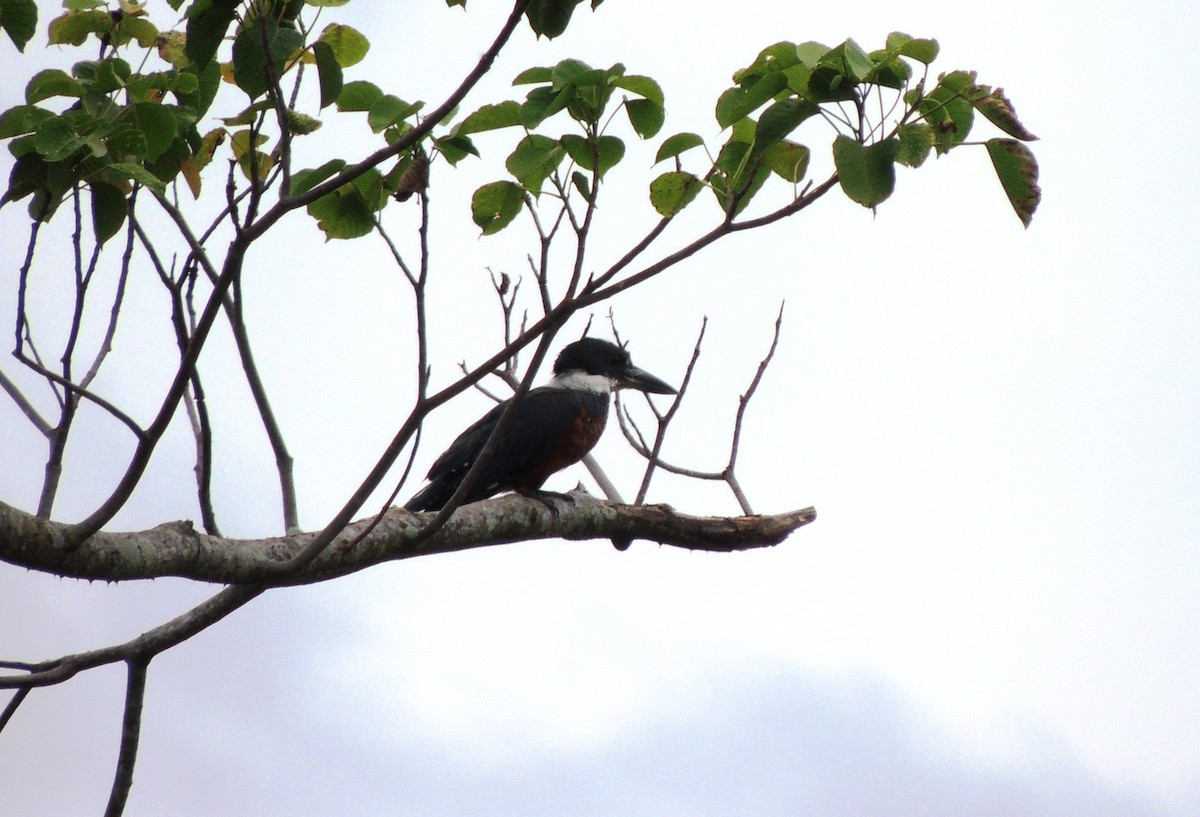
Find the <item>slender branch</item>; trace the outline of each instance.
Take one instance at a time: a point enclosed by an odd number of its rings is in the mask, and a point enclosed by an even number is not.
[[[731,473],[734,469],[739,447],[745,413],[777,349],[781,332],[784,306],[782,302],[774,326],[774,331],[772,341],[767,353],[760,363],[752,380],[746,392],[740,396],[732,438],[727,471]]]
[[[125,292],[134,249],[135,225],[131,217],[127,230],[125,249],[122,256],[116,291],[114,296],[107,328],[95,357],[87,372],[80,381],[80,386],[88,387],[98,374],[100,369],[112,350],[119,318],[124,301]],[[128,209],[131,216],[135,205],[137,191],[135,187],[128,203]]]
[[[288,120],[288,111],[273,56],[272,44],[268,40],[267,25],[261,25],[263,52],[266,56],[265,65],[265,74],[268,96],[273,106],[280,133],[278,149],[279,153],[279,165],[282,173],[280,189],[280,196],[289,196],[291,187],[291,145],[292,135]]]
[[[179,644],[211,626],[261,594],[265,588],[259,585],[237,585],[226,588],[185,613],[125,643],[38,663],[24,675],[0,677],[0,688],[28,688],[53,685],[63,682],[86,670],[123,661],[138,660],[145,661]]]
[[[677,393],[666,413],[658,422],[658,428],[639,490],[634,500],[635,504],[642,504],[645,500],[655,468],[659,460],[667,431],[686,394],[701,353],[702,344],[707,327],[707,316],[703,320],[693,351]]]
[[[208,533],[215,535],[220,533],[211,496],[211,484],[213,452],[211,423],[201,376],[198,365],[190,377],[189,389],[183,395],[184,408],[192,427],[196,450],[196,463],[194,467],[197,485],[197,496],[202,524]],[[131,212],[131,222],[159,278],[169,294],[171,305],[170,320],[181,356],[185,353],[196,318],[194,304],[195,267],[200,264],[196,253],[190,253],[178,280],[165,268],[152,242],[140,223]],[[182,292],[186,286],[187,296]]]
[[[35,249],[42,222],[39,218],[31,221],[30,236],[27,245],[25,258],[19,271],[15,328],[15,340],[14,349],[17,354],[21,353],[27,325],[26,297],[29,274],[32,268]]]
[[[244,374],[261,421],[274,454],[281,492],[284,529],[289,533],[299,530],[297,501],[293,473],[294,460],[289,451],[255,362],[243,313],[243,304],[240,296],[233,306],[227,301],[226,310]]]
[[[134,435],[140,438],[144,436],[145,432],[143,428],[127,414],[107,400],[78,384],[47,368],[39,361],[28,357],[21,353],[14,356],[28,368],[48,380],[63,387],[68,395],[74,394],[90,401],[107,412],[130,429]]]
[[[38,431],[48,438],[53,432],[53,428],[37,410],[21,391],[17,385],[0,368],[0,387],[7,393]]]
[[[133,781],[133,776],[140,736],[142,711],[144,703],[147,671],[149,658],[138,658],[128,659],[128,675],[126,699],[122,724],[122,732],[116,769],[108,803],[104,817],[120,817],[124,810]]]
[[[660,457],[661,445],[667,428],[685,393],[700,351],[700,341],[703,337],[703,328],[678,394],[667,414],[659,418],[659,426],[654,445],[649,446],[628,412],[618,412],[618,418],[623,435],[634,450],[648,460],[647,471],[636,503],[643,500],[649,480],[649,476],[656,467],[674,474],[694,479],[712,481],[723,481],[729,486],[744,514],[750,515],[754,512],[736,476],[736,464],[745,413],[777,348],[782,326],[783,303],[775,322],[772,343],[766,355],[759,365],[746,392],[740,396],[731,438],[730,455],[727,464],[719,471],[703,471],[686,468],[667,462]]]
[[[1,734],[15,714],[17,710],[27,697],[32,690],[30,687],[23,687],[18,689],[0,714],[0,732]],[[2,662],[0,665],[10,668],[19,669],[29,669],[29,665],[19,666],[13,666],[18,662]]]
[[[188,385],[202,349],[219,312],[223,298],[236,277],[240,274],[247,244],[244,239],[235,238],[232,242],[221,274],[198,321],[176,373],[153,421],[142,436],[124,475],[107,500],[84,520],[71,528],[68,537],[70,547],[75,547],[106,524],[126,502],[141,478],[153,452],[169,424]],[[178,225],[185,235],[190,236],[190,230],[184,221]],[[167,212],[179,212],[173,206]]]

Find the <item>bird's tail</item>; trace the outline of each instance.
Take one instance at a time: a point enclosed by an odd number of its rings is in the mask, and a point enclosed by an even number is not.
[[[437,511],[444,507],[453,495],[456,485],[445,480],[433,480],[405,504],[405,509],[414,512]]]

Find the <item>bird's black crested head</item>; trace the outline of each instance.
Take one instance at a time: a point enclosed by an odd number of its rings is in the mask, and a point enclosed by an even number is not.
[[[633,365],[629,353],[618,345],[601,339],[588,337],[574,342],[565,347],[559,355],[554,365],[554,372],[557,380],[562,381],[577,375],[609,379],[612,388],[632,388],[652,393],[673,394],[677,391],[665,382]]]
[[[567,345],[560,353],[553,367],[555,374],[565,374],[572,371],[588,374],[614,377],[630,365],[631,359],[627,351],[613,343],[597,338],[587,337]]]

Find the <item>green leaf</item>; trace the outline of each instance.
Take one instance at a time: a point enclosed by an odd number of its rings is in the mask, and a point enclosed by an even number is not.
[[[203,67],[212,61],[231,23],[240,4],[237,0],[195,0],[189,8],[186,30],[187,36],[185,49],[188,57],[199,67]]]
[[[343,68],[351,67],[361,61],[366,55],[370,47],[369,40],[357,30],[350,26],[336,23],[328,24],[318,38],[318,42],[328,43],[332,49],[338,64]]]
[[[796,90],[813,100],[819,102],[846,101],[854,99],[857,85],[868,77],[874,68],[874,63],[853,40],[847,40],[840,45],[830,49],[817,60],[803,86]]]
[[[346,166],[346,161],[339,159],[333,159],[317,168],[304,169],[294,172],[291,177],[291,195],[297,195],[302,194],[337,174]]]
[[[852,39],[847,39],[841,47],[847,70],[852,77],[860,82],[866,80],[875,69],[875,63],[867,53]]]
[[[672,218],[692,202],[704,187],[704,183],[693,174],[682,171],[671,171],[661,175],[650,183],[650,202],[657,212],[665,218]]]
[[[898,133],[900,147],[896,157],[897,162],[906,166],[916,168],[923,164],[934,145],[934,137],[932,129],[927,123],[910,123],[899,126]]]
[[[716,118],[719,126],[723,129],[728,127],[747,116],[767,102],[786,87],[788,78],[781,72],[774,72],[756,81],[748,88],[735,87],[727,90],[719,97],[716,107]]]
[[[163,181],[140,164],[129,162],[122,162],[109,165],[107,169],[109,174],[134,181],[161,193],[165,191],[165,185]]]
[[[676,157],[686,151],[704,144],[703,138],[693,132],[682,132],[668,137],[660,146],[655,159],[655,164],[670,158]]]
[[[234,126],[249,125],[253,124],[261,112],[272,109],[274,107],[272,102],[268,100],[260,100],[257,102],[253,103],[234,116],[230,117],[220,117],[221,121],[228,126]]]
[[[285,112],[286,121],[289,132],[295,135],[307,135],[312,133],[321,128],[323,124],[321,120],[317,118],[292,109],[287,109]]]
[[[146,18],[126,14],[114,25],[110,37],[110,42],[115,46],[120,47],[134,41],[142,48],[149,48],[155,45],[160,33],[157,27]]]
[[[1017,118],[1015,111],[1011,103],[1004,94],[1003,89],[999,88],[993,90],[986,86],[978,86],[987,92],[984,96],[973,100],[975,108],[995,125],[1010,136],[1023,141],[1034,141],[1038,139],[1035,135],[1028,131]]]
[[[585,174],[577,170],[572,173],[572,183],[579,192],[583,199],[589,203],[593,202],[593,195],[588,178]]]
[[[120,231],[126,219],[127,209],[126,199],[120,188],[105,182],[92,181],[89,185],[91,196],[93,226],[97,243],[101,245]]]
[[[718,171],[710,178],[710,185],[723,211],[739,213],[746,208],[771,174],[771,169],[756,159],[748,138],[738,132],[739,126],[735,126],[734,132],[729,141],[722,147],[715,164]]]
[[[918,102],[918,109],[925,121],[932,127],[935,147],[939,155],[943,154],[962,143],[970,133],[974,119],[974,108],[970,100],[964,97],[962,91],[943,83]]]
[[[783,140],[772,145],[762,153],[762,163],[775,173],[793,184],[800,182],[806,176],[810,158],[810,149],[804,145],[787,140]]]
[[[755,61],[748,67],[737,72],[733,76],[734,81],[744,87],[749,83],[773,72],[784,71],[796,65],[800,60],[799,50],[795,43],[788,41],[781,41],[765,48],[758,55]],[[829,49],[822,48],[821,53]]]
[[[562,34],[565,30],[576,7],[582,0],[530,0],[525,13],[531,28],[539,38],[543,36],[552,39]]]
[[[50,163],[59,162],[69,157],[87,143],[87,138],[79,133],[75,126],[79,121],[79,117],[64,115],[46,120],[37,130],[34,135],[34,143],[37,151]]]
[[[455,136],[463,136],[502,128],[519,126],[521,122],[521,104],[515,101],[507,101],[497,104],[486,104],[470,114],[451,130]]]
[[[521,124],[528,129],[535,128],[551,116],[565,109],[574,96],[574,89],[566,88],[561,91],[556,91],[550,87],[542,86],[530,91],[521,107]]]
[[[552,82],[553,71],[553,67],[531,67],[521,72],[513,79],[512,84],[514,86],[526,84],[542,84]]]
[[[480,156],[479,152],[472,140],[467,136],[454,134],[449,136],[438,138],[433,140],[435,146],[445,159],[453,166],[463,159],[468,155]]]
[[[530,134],[520,141],[506,161],[506,168],[535,197],[540,195],[544,181],[557,167],[564,155],[563,147],[556,140],[537,134]]]
[[[108,154],[115,161],[127,160],[133,162],[140,162],[144,160],[148,151],[147,135],[133,123],[131,118],[117,127],[109,137],[107,143]]]
[[[149,102],[140,102],[132,106],[131,122],[146,136],[146,153],[144,157],[147,161],[154,161],[168,148],[177,135],[178,129],[178,122],[174,114],[165,105]]]
[[[249,128],[231,133],[230,146],[245,176],[251,179],[255,178],[264,179],[275,163],[273,158],[258,148],[267,142],[268,137],[262,133],[253,136]]]
[[[987,149],[1003,188],[1015,212],[1025,226],[1029,227],[1033,215],[1041,199],[1041,191],[1038,183],[1039,167],[1030,149],[1018,140],[997,138],[986,141]]]
[[[336,102],[338,110],[344,112],[358,112],[369,111],[374,104],[384,95],[382,90],[373,83],[362,80],[349,82],[344,84]]]
[[[84,87],[80,82],[59,69],[46,69],[35,74],[26,85],[26,102],[31,105],[48,98],[60,96],[73,97],[81,97],[84,93]]]
[[[418,112],[424,106],[423,102],[408,103],[391,94],[385,94],[372,104],[368,112],[368,124],[374,132],[378,133]]]
[[[665,119],[665,111],[661,104],[648,99],[635,99],[626,101],[625,105],[628,117],[636,133],[643,139],[653,138],[661,129]]]
[[[369,233],[375,228],[375,213],[388,203],[382,175],[378,170],[372,169],[312,203],[307,208],[309,214],[317,220],[319,228],[326,234],[327,239],[348,239],[360,237]]]
[[[328,42],[319,41],[313,44],[313,51],[316,61],[320,93],[320,100],[319,107],[323,109],[338,100],[343,88],[343,72],[332,46]]]
[[[785,138],[804,121],[818,112],[818,106],[808,100],[797,97],[789,97],[772,104],[761,115],[756,126],[753,144],[756,150],[762,151]]]
[[[194,74],[197,80],[197,90],[193,92],[188,92],[180,88],[175,92],[181,108],[192,121],[199,121],[209,110],[222,84],[222,80],[220,66],[214,62],[210,62]]]
[[[131,68],[125,60],[118,58],[111,58],[100,61],[83,61],[75,64],[72,69],[75,76],[85,87],[87,93],[96,94],[106,94],[125,87],[131,76]]]
[[[522,187],[510,181],[498,181],[484,185],[477,189],[472,198],[471,206],[472,218],[475,224],[480,227],[484,235],[493,235],[508,226],[518,215],[523,204],[525,192]]]
[[[0,207],[12,201],[17,201],[31,194],[45,186],[47,177],[47,164],[41,156],[33,151],[18,157],[10,173],[8,189],[0,199]]]
[[[282,27],[272,18],[259,15],[250,24],[243,27],[234,40],[233,51],[233,75],[236,83],[252,100],[266,93],[270,80],[280,81],[286,69],[288,59],[304,47],[303,35],[294,29]],[[264,47],[264,40],[269,47],[269,53]]]
[[[113,29],[113,17],[106,11],[102,10],[71,11],[51,21],[48,26],[48,43],[54,45],[82,45],[91,34],[100,37],[107,37]]]
[[[822,43],[814,41],[807,41],[796,46],[796,50],[800,63],[811,69],[816,67],[824,56],[828,54],[832,49],[828,46]]]
[[[582,76],[592,74],[592,84],[598,79],[594,73],[595,69],[580,60],[569,58],[558,62],[551,70],[551,85],[554,91],[561,90],[567,86],[574,83]]]
[[[875,67],[865,81],[884,87],[900,90],[904,89],[907,85],[912,73],[910,67],[904,60],[889,56],[887,52],[881,51],[872,53],[871,57],[875,62]]]
[[[25,46],[37,31],[37,5],[35,0],[0,0],[0,26],[9,36],[19,51],[23,52]]]
[[[933,62],[939,54],[939,43],[934,39],[917,39],[901,32],[894,32],[888,35],[886,42],[886,49],[902,56],[909,57],[927,65]]]
[[[0,117],[0,139],[9,138],[33,132],[48,120],[55,117],[53,113],[40,107],[29,105],[19,105],[4,112]]]
[[[857,140],[840,134],[835,141],[833,149],[834,159],[841,186],[850,199],[866,207],[874,207],[886,200],[892,194],[895,184],[895,160],[899,147],[899,140],[892,138],[864,148]]]
[[[579,166],[587,170],[597,171],[601,177],[624,157],[625,145],[619,138],[608,135],[601,135],[594,142],[578,135],[569,134],[563,136],[560,141],[564,149]]]
[[[655,103],[660,107],[664,107],[664,97],[661,87],[658,82],[648,76],[634,75],[621,75],[612,80],[613,85],[641,96],[648,101]]]

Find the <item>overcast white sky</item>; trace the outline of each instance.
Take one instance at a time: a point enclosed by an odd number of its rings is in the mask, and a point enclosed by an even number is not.
[[[703,316],[710,317],[705,356],[668,455],[696,467],[719,466],[736,401],[767,346],[779,301],[787,300],[782,346],[748,416],[740,472],[757,511],[817,506],[820,518],[777,549],[736,556],[697,555],[640,543],[620,554],[606,542],[529,544],[386,566],[324,586],[275,592],[152,664],[141,756],[128,814],[599,815],[1090,815],[1184,817],[1200,813],[1200,297],[1197,195],[1197,11],[1192,3],[857,3],[852,7],[746,0],[740,4],[609,1],[550,45],[523,32],[471,103],[501,100],[518,69],[571,56],[657,77],[667,93],[667,133],[694,129],[716,141],[710,106],[736,70],[777,39],[877,44],[893,29],[941,41],[940,69],[977,68],[982,82],[1003,86],[1033,133],[1046,198],[1027,232],[1012,214],[981,150],[900,173],[896,195],[874,215],[834,195],[801,217],[713,248],[614,306],[636,363],[678,382]],[[297,462],[303,524],[316,528],[345,501],[399,421],[408,389],[410,322],[398,276],[378,241],[326,244],[298,217],[269,251],[255,251],[246,285],[256,348]],[[0,814],[99,814],[107,795],[119,728],[124,673],[112,668],[33,694],[0,739]],[[0,567],[0,657],[30,661],[129,638],[213,592],[178,580],[102,587]],[[484,267],[520,274],[531,246],[527,226],[495,239],[475,239],[464,197],[500,170],[472,162],[435,176],[435,377],[450,378],[459,359],[478,360],[499,338]],[[468,16],[432,0],[407,5],[359,0],[334,15],[367,31],[375,46],[358,73],[407,98],[439,99],[485,46],[504,4],[474,0]],[[228,339],[217,337],[204,371],[224,438],[217,452],[219,514],[231,536],[278,532],[278,504],[268,451],[237,375],[221,369]],[[149,307],[123,327],[105,393],[149,407],[165,387],[172,351],[155,351],[157,286],[148,272],[133,288]],[[94,413],[70,452],[60,516],[77,519],[105,496],[130,445]],[[189,440],[179,427],[116,527],[137,528],[193,514]],[[647,224],[648,155],[633,147],[599,216],[595,268],[620,255]],[[45,452],[20,414],[0,401],[0,497],[32,510]],[[0,210],[0,326],[10,326],[24,232],[22,208]],[[734,513],[728,495],[663,479],[651,497],[697,513]],[[463,398],[430,425],[422,465],[487,405],[477,394]],[[630,495],[638,475],[612,429],[597,454]],[[3,47],[2,103],[15,104],[34,65]],[[696,207],[662,247],[678,247],[715,207]],[[819,174],[830,133],[804,130]],[[349,150],[366,127],[328,125]],[[412,214],[392,207],[387,217],[401,239]],[[510,136],[480,142],[501,153]]]

